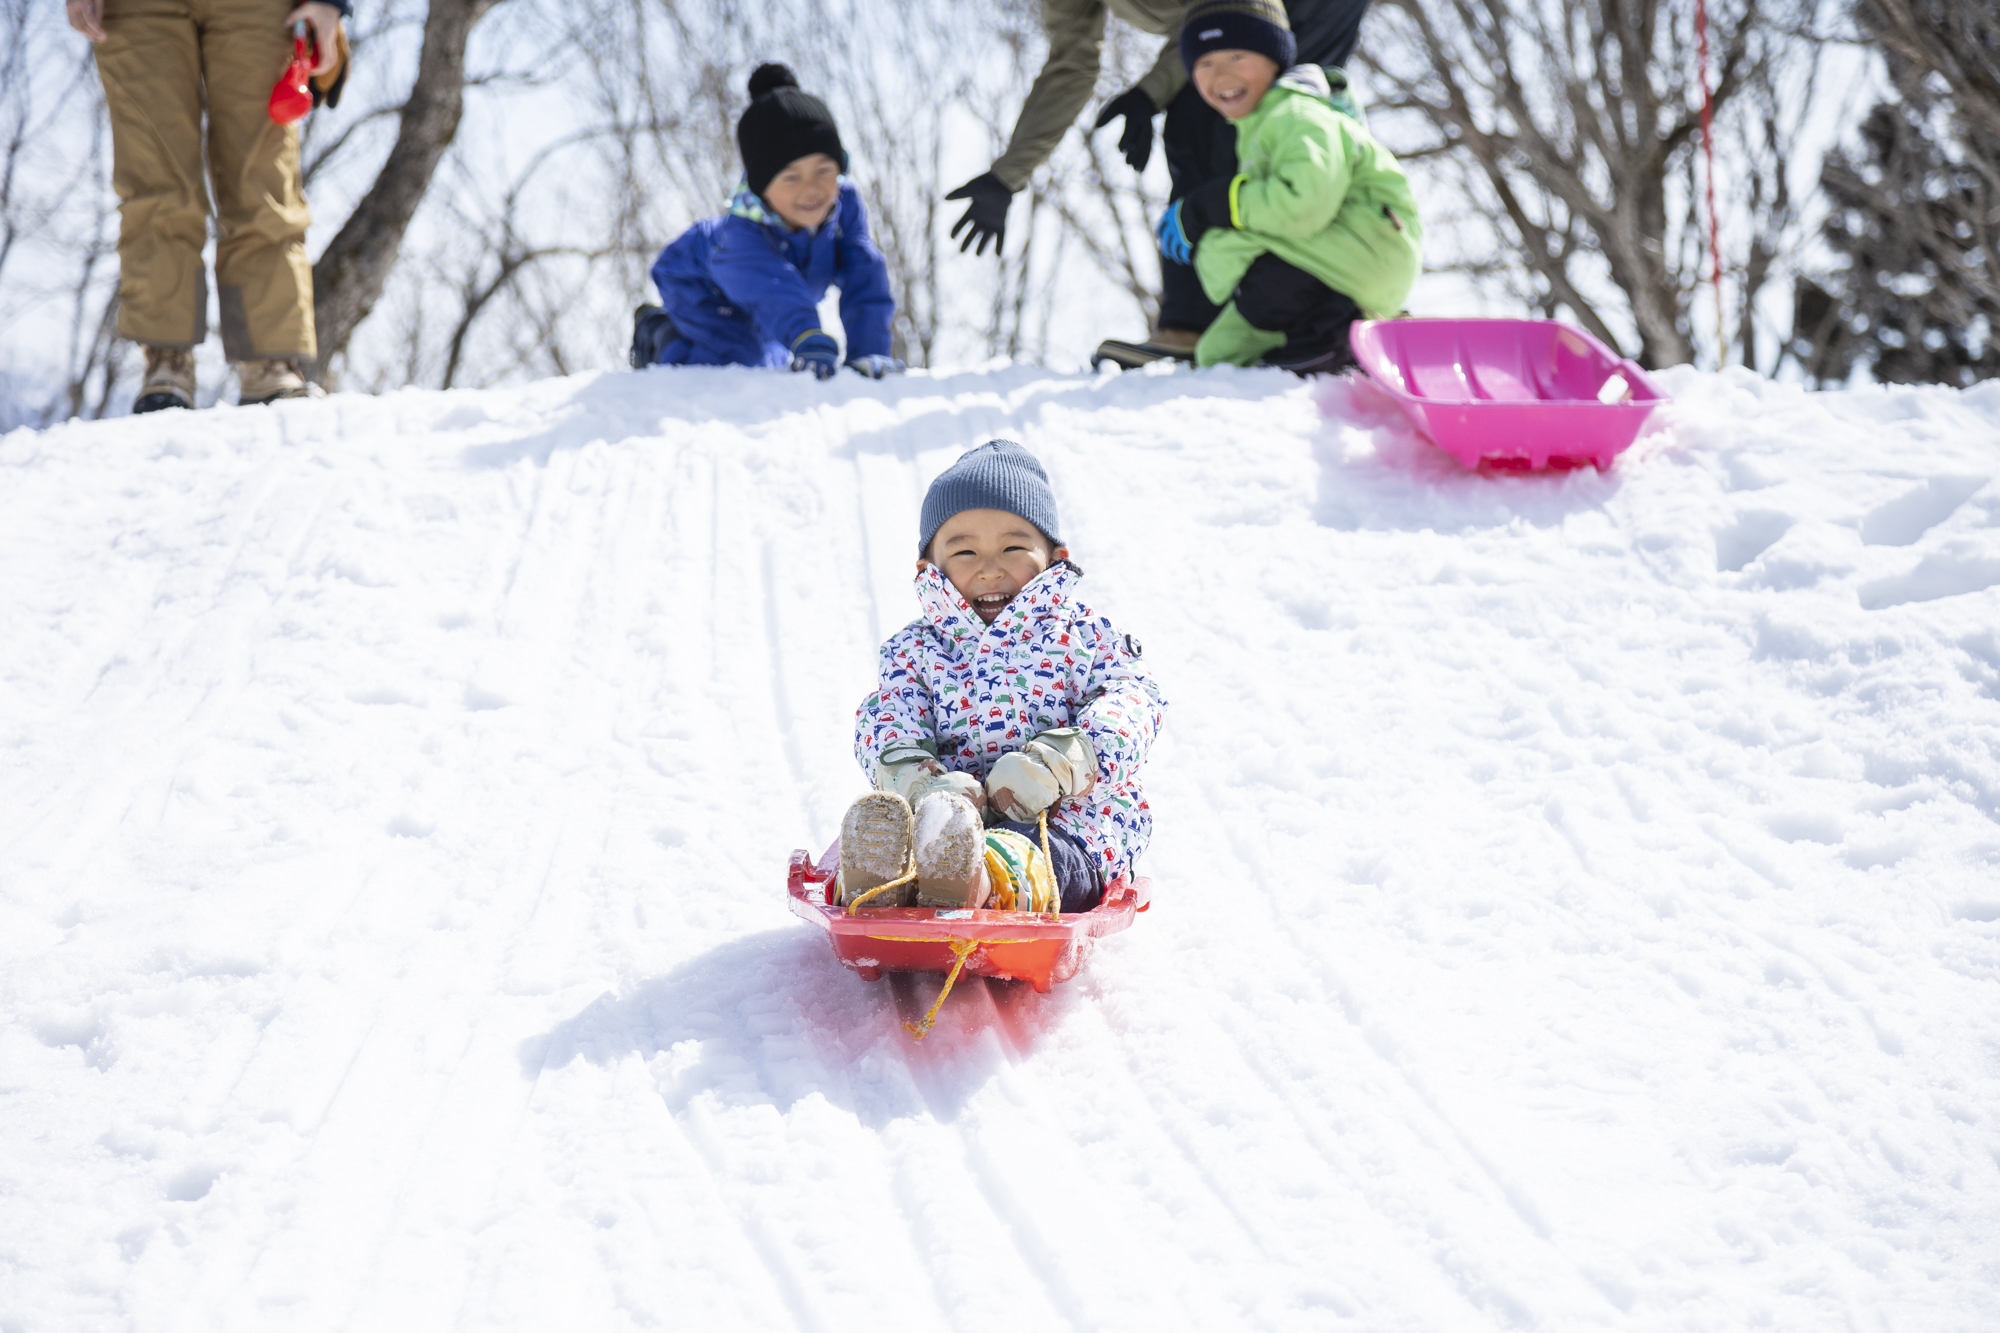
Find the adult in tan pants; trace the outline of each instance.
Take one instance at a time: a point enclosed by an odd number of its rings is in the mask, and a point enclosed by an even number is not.
[[[146,369],[134,412],[194,406],[194,348],[207,338],[210,317],[202,258],[211,202],[203,178],[204,134],[217,235],[217,311],[226,357],[237,366],[241,404],[307,395],[299,361],[316,356],[311,269],[303,246],[310,217],[301,189],[298,127],[276,125],[267,114],[271,90],[292,56],[291,24],[308,22],[324,74],[337,60],[337,32],[349,4],[282,0],[66,0],[70,23],[93,41],[113,134],[113,186],[121,202],[118,334],[144,346]]]

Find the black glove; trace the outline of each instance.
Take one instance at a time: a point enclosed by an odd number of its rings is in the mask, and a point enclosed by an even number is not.
[[[1207,229],[1232,227],[1229,196],[1235,178],[1223,177],[1205,184],[1188,193],[1180,202],[1180,223],[1191,251]]]
[[[945,196],[947,201],[964,199],[971,201],[967,211],[952,227],[950,235],[953,240],[966,233],[960,247],[962,253],[978,242],[977,254],[982,256],[989,240],[993,242],[997,257],[1003,250],[1007,212],[1014,192],[989,171],[973,179]]]
[[[1101,129],[1117,117],[1124,116],[1126,122],[1118,142],[1118,148],[1134,171],[1143,172],[1150,159],[1154,136],[1152,119],[1158,110],[1144,90],[1134,87],[1114,98],[1102,108],[1093,126],[1093,131]]]

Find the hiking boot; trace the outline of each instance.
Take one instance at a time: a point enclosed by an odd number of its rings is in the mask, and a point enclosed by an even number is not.
[[[979,815],[969,800],[953,793],[936,792],[924,798],[915,815],[916,902],[919,906],[954,909],[977,908],[984,905],[992,894],[985,864],[985,832]]]
[[[669,314],[660,306],[648,303],[635,307],[633,337],[628,353],[628,364],[635,370],[645,369],[657,363],[661,351],[669,344],[680,339],[682,335]]]
[[[193,408],[196,384],[194,355],[192,349],[146,346],[144,376],[140,390],[133,403],[132,412],[138,414],[173,408]]]
[[[283,399],[298,399],[314,396],[313,389],[302,376],[297,361],[289,357],[239,362],[237,368],[239,383],[239,405],[246,406],[264,404]]]
[[[1091,360],[1093,371],[1106,361],[1116,365],[1122,370],[1137,368],[1160,360],[1173,360],[1192,363],[1200,334],[1193,331],[1163,328],[1155,331],[1147,341],[1136,343],[1108,339],[1101,342]]]
[[[913,836],[913,818],[908,802],[894,792],[871,792],[855,800],[842,819],[840,834],[839,902],[846,905],[862,894],[904,876],[909,871]],[[908,906],[915,896],[915,883],[907,883],[869,900],[870,907]]]

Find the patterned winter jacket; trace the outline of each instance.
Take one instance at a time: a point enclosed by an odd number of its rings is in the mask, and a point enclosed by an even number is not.
[[[946,768],[984,778],[996,760],[1046,729],[1073,725],[1085,728],[1097,757],[1097,783],[1087,794],[1051,806],[1050,824],[1076,835],[1093,857],[1105,882],[1128,873],[1149,842],[1152,820],[1138,775],[1160,727],[1167,702],[1139,659],[1137,644],[1071,594],[1079,575],[1063,562],[1038,575],[987,627],[936,566],[926,566],[914,581],[923,613],[880,648],[879,685],[857,710],[855,755],[872,783],[883,746],[898,739],[932,739]]]

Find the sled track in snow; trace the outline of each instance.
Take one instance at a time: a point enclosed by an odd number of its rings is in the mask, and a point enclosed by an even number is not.
[[[871,384],[723,371],[581,377],[498,392],[405,393],[64,427],[0,439],[0,1323],[147,1329],[171,1312],[213,1329],[940,1326],[1702,1330],[1729,1326],[1983,1328],[2000,1319],[1994,1046],[2000,1039],[2000,392],[1801,393],[1740,376],[1665,375],[1677,403],[1610,473],[1496,478],[1462,474],[1364,390],[1256,372],[1078,377],[1014,368]],[[1141,640],[1172,705],[1149,771],[1156,906],[1054,993],[968,979],[920,1046],[900,1031],[937,994],[937,978],[859,981],[782,904],[788,852],[825,847],[858,783],[849,725],[882,639],[915,612],[907,587],[922,489],[963,447],[1004,433],[1050,466],[1088,598]]]

